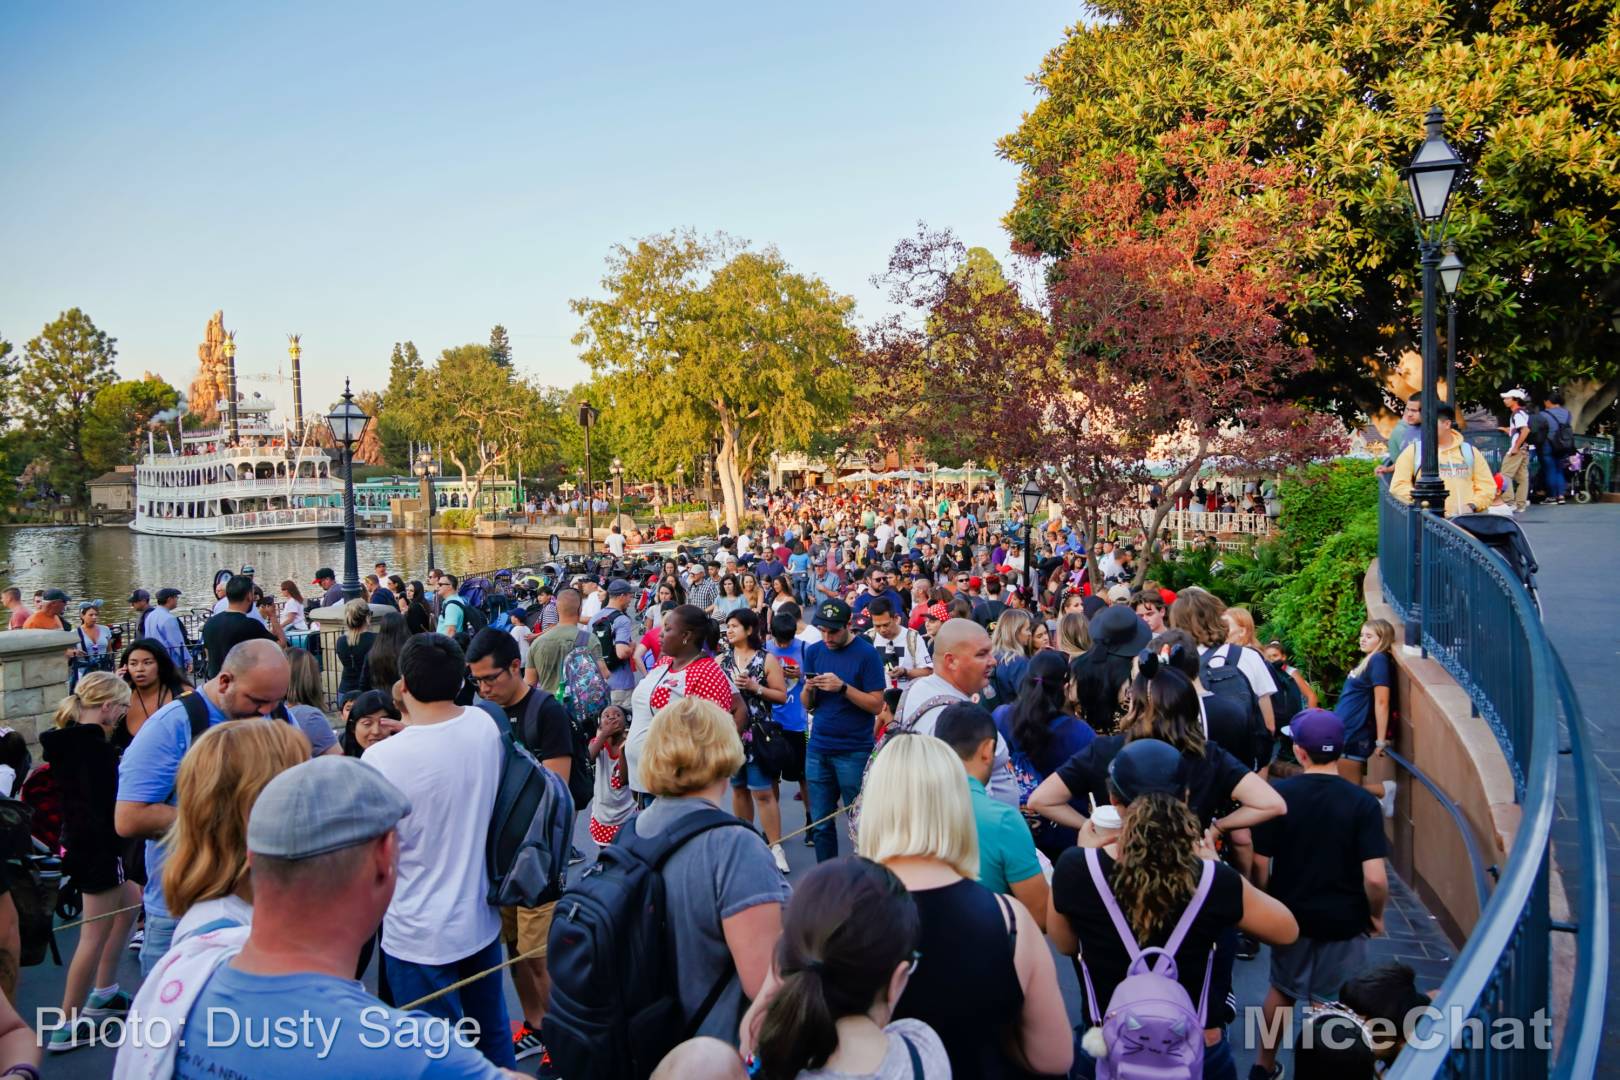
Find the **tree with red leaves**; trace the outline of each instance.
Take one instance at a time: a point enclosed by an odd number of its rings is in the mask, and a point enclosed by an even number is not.
[[[1189,490],[1206,464],[1237,475],[1269,473],[1343,449],[1337,422],[1280,397],[1278,388],[1312,363],[1309,350],[1288,340],[1280,315],[1299,284],[1292,266],[1319,209],[1287,167],[1209,155],[1189,133],[1163,154],[1168,167],[1148,176],[1126,155],[1065,201],[1076,237],[1063,260],[1029,261],[1046,278],[1044,288],[1023,290],[968,253],[950,234],[921,229],[896,247],[884,276],[894,300],[913,309],[914,318],[892,317],[869,330],[866,344],[880,374],[866,398],[866,411],[893,438],[945,432],[962,454],[994,462],[1010,481],[1037,479],[1091,538],[1099,535],[1107,512],[1132,507],[1139,487],[1168,473],[1167,492],[1145,530],[1151,548],[1177,493]]]

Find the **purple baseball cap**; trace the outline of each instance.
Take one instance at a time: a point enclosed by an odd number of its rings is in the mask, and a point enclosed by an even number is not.
[[[1299,711],[1290,721],[1290,730],[1292,741],[1309,752],[1322,753],[1341,753],[1345,744],[1345,732],[1342,720],[1333,712],[1319,708],[1310,708]]]

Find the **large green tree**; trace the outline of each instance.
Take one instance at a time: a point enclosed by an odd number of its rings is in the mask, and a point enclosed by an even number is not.
[[[491,360],[502,367],[510,367],[512,363],[512,350],[507,329],[501,324],[496,324],[491,330],[487,350]]]
[[[743,512],[742,486],[770,450],[803,449],[815,433],[845,420],[852,385],[848,367],[858,350],[851,322],[853,303],[817,278],[795,272],[774,248],[756,250],[725,237],[704,238],[678,231],[618,246],[609,254],[602,299],[579,299],[571,304],[584,323],[574,341],[598,378],[606,375],[615,391],[614,411],[624,422],[627,440],[674,461],[692,461],[717,444],[716,460],[728,524],[736,530]]]
[[[19,409],[24,429],[34,439],[48,465],[47,474],[56,490],[81,503],[85,497],[85,483],[93,474],[86,450],[85,429],[91,405],[98,392],[115,381],[116,340],[97,328],[89,317],[78,308],[72,308],[47,325],[26,345],[23,364],[17,379]]]
[[[83,432],[86,466],[92,476],[132,462],[146,449],[148,429],[155,427],[165,428],[173,421],[181,392],[155,374],[147,373],[142,379],[113,382],[96,393],[85,416]],[[166,449],[169,444],[163,433],[155,433],[157,443]]]
[[[1022,169],[1017,201],[1005,221],[1017,244],[1060,260],[1082,233],[1070,196],[1103,175],[1123,152],[1139,160],[1150,182],[1170,180],[1163,159],[1175,133],[1195,131],[1217,152],[1260,163],[1285,162],[1329,210],[1296,252],[1302,274],[1287,317],[1296,341],[1313,349],[1317,367],[1294,388],[1320,401],[1373,408],[1381,382],[1409,381],[1421,301],[1418,261],[1406,196],[1398,174],[1422,138],[1422,116],[1432,104],[1445,107],[1451,140],[1470,167],[1456,195],[1451,232],[1467,269],[1461,288],[1458,351],[1463,400],[1492,399],[1503,383],[1562,384],[1580,421],[1588,420],[1620,394],[1620,339],[1610,319],[1620,301],[1620,168],[1620,23],[1607,0],[1551,4],[1519,0],[1483,5],[1451,0],[1420,0],[1399,4],[1346,4],[1321,0],[1093,0],[1088,21],[1073,26],[1034,76],[1042,99],[999,149]]]

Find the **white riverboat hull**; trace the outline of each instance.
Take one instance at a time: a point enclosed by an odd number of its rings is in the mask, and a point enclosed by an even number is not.
[[[272,540],[293,540],[341,538],[343,531],[341,524],[291,524],[283,526],[272,525],[222,529],[208,531],[172,528],[172,524],[159,521],[133,521],[128,524],[129,529],[141,534],[196,539],[228,539],[235,540],[248,538]]]

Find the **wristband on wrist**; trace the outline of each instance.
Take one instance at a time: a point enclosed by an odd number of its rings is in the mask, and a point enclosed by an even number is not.
[[[1389,746],[1389,740],[1385,739],[1379,739],[1375,741],[1375,746],[1380,748]]]

